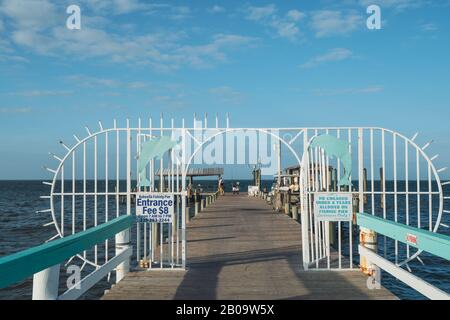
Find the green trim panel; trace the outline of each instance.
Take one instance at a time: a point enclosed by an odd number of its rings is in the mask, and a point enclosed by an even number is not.
[[[384,219],[371,215],[363,213],[357,213],[357,224],[361,227],[369,229],[386,236],[435,255],[450,261],[450,237],[445,235],[435,233],[425,230],[416,228]]]
[[[58,264],[83,251],[89,249],[107,239],[111,238],[120,232],[131,227],[134,222],[134,216],[122,216],[108,222],[79,233],[72,235],[47,243],[4,257],[0,258],[0,288],[4,288],[10,285],[20,281],[36,273]]]

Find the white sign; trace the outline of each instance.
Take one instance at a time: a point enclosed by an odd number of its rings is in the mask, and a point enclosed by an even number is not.
[[[315,193],[314,198],[314,212],[315,216],[318,221],[351,221],[353,213],[352,202],[352,193]]]
[[[136,214],[137,222],[158,223],[172,223],[173,219],[172,217],[174,212],[174,194],[156,193],[142,193],[136,195]]]

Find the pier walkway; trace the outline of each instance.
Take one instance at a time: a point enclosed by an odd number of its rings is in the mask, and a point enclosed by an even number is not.
[[[186,271],[131,271],[127,276],[104,295],[102,299],[184,299],[188,300],[207,299],[381,299],[397,299],[394,295],[384,288],[377,290],[368,290],[366,286],[366,278],[360,271],[312,271],[306,272],[301,270],[301,230],[299,224],[284,214],[274,212],[264,201],[258,198],[250,198],[245,195],[236,196],[226,195],[210,206],[190,221],[187,227],[187,245],[188,265]]]

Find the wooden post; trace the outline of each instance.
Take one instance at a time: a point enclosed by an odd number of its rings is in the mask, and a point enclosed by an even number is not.
[[[287,202],[285,204],[285,214],[290,215],[290,204],[291,203]]]
[[[328,228],[329,232],[329,236],[330,246],[334,247],[334,246],[336,243],[336,222],[328,222],[329,224]]]
[[[200,208],[202,212],[205,208],[205,199],[201,199],[201,208]]]
[[[190,221],[190,207],[186,206],[186,223],[187,225]]]
[[[195,202],[195,215],[196,217],[199,213],[199,203],[197,202]]]
[[[297,205],[294,205],[292,208],[292,218],[296,221],[298,221],[298,209]]]
[[[364,192],[367,192],[367,170],[365,167],[363,170],[364,181],[363,182],[363,188]],[[367,204],[368,200],[368,195],[366,194],[364,194],[364,204]]]

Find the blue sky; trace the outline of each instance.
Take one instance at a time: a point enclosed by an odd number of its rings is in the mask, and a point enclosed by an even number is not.
[[[113,119],[157,117],[161,111],[169,117],[192,119],[192,113],[230,114],[233,126],[243,127],[362,126],[382,126],[397,130],[410,136],[419,130],[424,143],[434,138],[433,152],[442,154],[438,164],[446,165],[450,156],[450,23],[450,1],[405,0],[285,1],[185,1],[155,2],[139,0],[52,1],[48,0],[0,0],[0,179],[36,179],[48,176],[40,167],[49,162],[47,151],[61,153],[58,139],[71,140],[72,133],[82,133],[84,125],[95,126],[99,119],[109,126]],[[66,7],[72,4],[80,5],[82,12],[82,30],[66,30]],[[382,10],[382,30],[368,30],[366,26],[368,4],[379,4]]]

